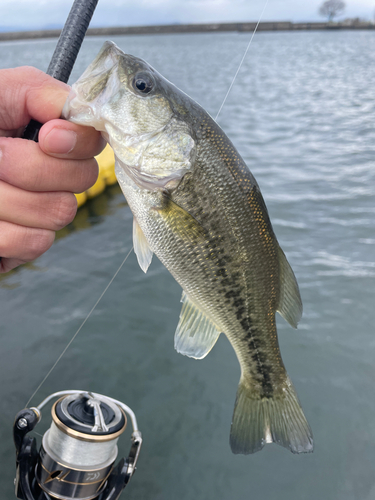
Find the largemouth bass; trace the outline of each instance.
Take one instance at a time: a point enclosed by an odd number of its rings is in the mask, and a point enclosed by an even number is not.
[[[293,453],[310,452],[313,448],[312,433],[301,408],[294,388],[286,372],[279,350],[275,317],[276,310],[295,328],[301,316],[302,306],[298,286],[292,270],[276,239],[259,186],[233,145],[215,121],[194,101],[164,78],[143,60],[123,53],[114,43],[106,42],[96,58],[73,87],[63,111],[63,117],[79,124],[92,126],[101,131],[116,153],[116,176],[134,216],[133,234],[134,248],[141,268],[146,272],[154,252],[183,288],[182,309],[175,336],[175,346],[178,352],[197,359],[205,357],[213,347],[221,332],[226,335],[234,349],[240,364],[241,372],[231,428],[230,442],[233,453],[249,454],[261,450],[266,443],[273,442],[290,449]]]

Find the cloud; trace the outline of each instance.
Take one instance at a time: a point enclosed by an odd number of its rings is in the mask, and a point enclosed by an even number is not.
[[[267,0],[120,0],[100,0],[92,21],[92,26],[121,26],[156,24],[184,23],[228,22],[257,21]],[[54,25],[63,25],[74,0],[1,0],[2,7],[0,24],[4,27],[8,26],[26,29],[36,29]],[[298,0],[269,0],[262,20],[312,21],[321,19],[318,13],[318,9],[323,0],[312,0],[305,2]],[[374,7],[373,0],[352,0],[347,2],[346,16],[373,18],[374,14]]]

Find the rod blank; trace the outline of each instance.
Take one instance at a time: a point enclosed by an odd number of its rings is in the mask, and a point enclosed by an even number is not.
[[[67,83],[90,22],[97,4],[99,0],[75,0],[67,19],[59,39],[47,71],[47,74],[61,81]]]
[[[75,0],[73,4],[60,36],[53,55],[47,70],[47,74],[62,82],[67,83],[90,22],[97,4],[99,0]],[[23,138],[37,142],[40,128],[42,124],[35,120],[31,120],[25,129],[23,134]]]

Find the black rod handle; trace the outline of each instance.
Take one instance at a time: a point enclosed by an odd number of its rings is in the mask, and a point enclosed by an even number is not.
[[[99,0],[75,0],[73,4],[60,36],[53,55],[47,70],[47,74],[62,82],[67,83],[90,22],[97,4]],[[38,142],[38,135],[42,124],[32,119],[24,130],[23,138]]]

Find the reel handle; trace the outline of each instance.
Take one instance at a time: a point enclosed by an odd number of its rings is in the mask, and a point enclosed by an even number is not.
[[[24,500],[36,500],[31,488],[32,481],[31,477],[35,468],[38,458],[38,454],[36,446],[36,440],[26,435],[33,430],[36,425],[40,420],[40,415],[31,409],[24,409],[16,414],[13,430],[13,437],[16,449],[16,470],[15,491],[17,498]]]
[[[26,408],[17,413],[14,424],[13,429],[13,436],[14,442],[16,449],[17,455],[20,452],[25,435],[34,429],[34,428],[40,420],[40,413],[35,409],[31,409]]]

